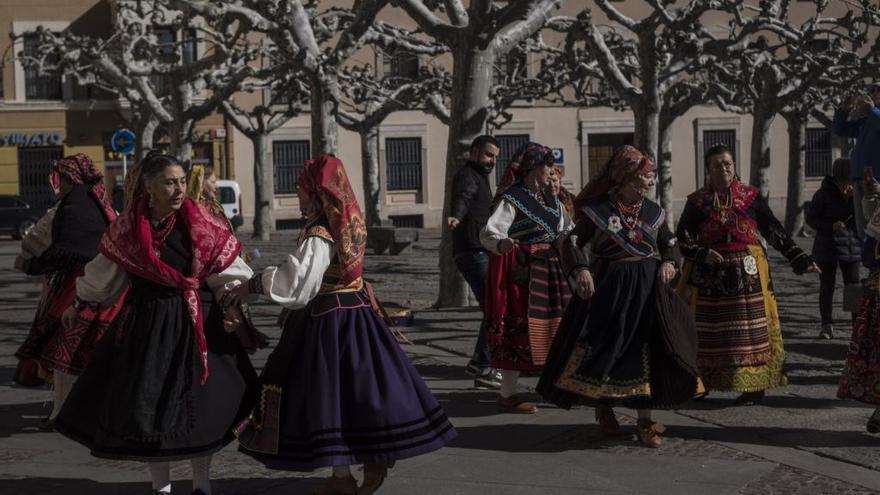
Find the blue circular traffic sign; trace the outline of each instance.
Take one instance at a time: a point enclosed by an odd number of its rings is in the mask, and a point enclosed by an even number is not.
[[[115,131],[111,138],[111,146],[113,151],[127,155],[131,153],[134,150],[136,137],[134,133],[128,129],[122,129]]]

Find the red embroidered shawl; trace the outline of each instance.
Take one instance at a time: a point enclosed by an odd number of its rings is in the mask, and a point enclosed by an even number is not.
[[[180,218],[187,225],[192,245],[192,258],[191,275],[187,277],[161,260],[158,255],[164,240],[155,238],[150,222],[148,199],[142,195],[110,225],[104,235],[99,246],[100,252],[132,274],[158,284],[183,290],[195,333],[203,369],[201,384],[208,377],[207,346],[204,332],[199,289],[206,277],[224,271],[240,253],[241,245],[228,228],[202,206],[187,197],[179,211]]]

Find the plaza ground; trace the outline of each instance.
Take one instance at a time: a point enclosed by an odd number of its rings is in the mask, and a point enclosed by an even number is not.
[[[367,257],[366,273],[381,300],[415,309],[415,326],[402,328],[413,343],[404,347],[460,433],[449,449],[398,463],[380,493],[390,495],[421,493],[425,495],[612,494],[880,494],[880,437],[867,434],[863,427],[873,408],[834,397],[849,339],[849,327],[843,314],[838,314],[839,329],[832,341],[818,341],[818,277],[793,275],[777,253],[770,256],[780,309],[791,385],[771,391],[762,406],[732,407],[735,394],[713,393],[705,400],[655,414],[668,428],[662,449],[641,448],[634,440],[634,412],[623,408],[625,436],[611,440],[601,436],[590,409],[561,410],[543,403],[537,415],[525,416],[498,413],[493,392],[473,389],[463,370],[479,325],[479,313],[473,308],[431,309],[437,290],[439,231],[426,230],[410,255]],[[2,239],[0,251],[0,495],[94,494],[98,495],[150,493],[144,464],[90,458],[86,449],[54,433],[41,432],[37,426],[49,410],[50,391],[43,388],[32,389],[13,386],[14,353],[30,326],[40,288],[11,269],[19,243]],[[234,443],[216,455],[211,469],[215,495],[254,495],[309,494],[328,473],[324,470],[309,474],[270,471],[238,452]],[[281,262],[295,243],[294,233],[284,232],[267,243],[245,240],[246,250],[258,249],[261,255],[252,263],[257,268]],[[279,308],[261,303],[253,307],[256,324],[276,342],[281,332],[273,323]],[[174,493],[190,493],[188,463],[173,463]],[[253,355],[255,366],[263,366],[268,350]],[[536,377],[522,380],[523,391],[535,385]]]

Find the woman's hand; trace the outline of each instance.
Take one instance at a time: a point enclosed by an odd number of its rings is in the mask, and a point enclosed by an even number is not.
[[[249,294],[248,289],[248,285],[237,281],[226,284],[226,292],[221,296],[220,305],[224,308],[237,307]]]
[[[61,317],[61,322],[64,328],[67,329],[71,328],[74,324],[78,316],[78,310],[72,306],[69,306],[63,313]]]
[[[661,283],[666,284],[670,283],[674,278],[676,273],[676,269],[673,263],[666,261],[661,264],[658,273],[658,277]]]
[[[505,254],[514,248],[517,244],[515,240],[511,238],[506,238],[498,241],[498,249],[501,254]]]
[[[595,285],[591,274],[589,270],[584,268],[577,272],[575,276],[575,286],[577,294],[582,300],[588,300],[595,294]]]
[[[231,333],[236,331],[243,321],[243,315],[238,305],[225,308],[223,324],[225,332]]]
[[[808,273],[815,273],[820,274],[821,270],[815,262],[813,262],[806,268],[805,272]]]

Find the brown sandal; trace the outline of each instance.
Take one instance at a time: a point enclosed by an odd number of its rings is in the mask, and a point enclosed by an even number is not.
[[[534,414],[538,411],[537,406],[533,403],[525,401],[523,398],[517,395],[515,395],[508,397],[503,397],[499,396],[497,402],[499,408],[504,412],[518,414]]]
[[[599,406],[595,408],[595,417],[603,434],[609,436],[620,435],[620,426],[612,407],[606,406]]]
[[[637,426],[637,433],[641,444],[647,447],[658,448],[661,446],[663,441],[660,435],[666,431],[666,427],[662,424],[649,419],[638,419]]]
[[[357,495],[371,495],[379,490],[387,476],[388,468],[387,464],[381,463],[369,463],[364,465],[364,479],[361,485],[357,490]]]

